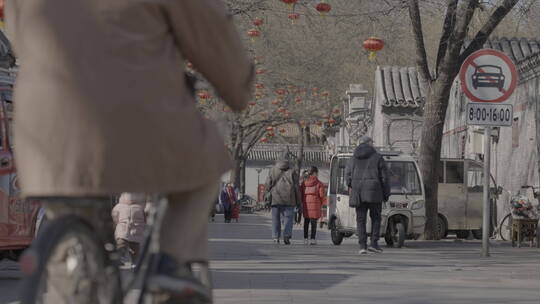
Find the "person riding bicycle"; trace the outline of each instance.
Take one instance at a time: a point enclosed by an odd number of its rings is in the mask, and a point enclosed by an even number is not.
[[[154,275],[164,291],[174,296],[180,263],[203,262],[208,260],[207,237],[207,216],[215,200],[221,175],[231,167],[231,161],[217,129],[198,112],[193,96],[186,87],[184,68],[187,60],[214,86],[218,94],[233,111],[245,109],[251,96],[253,68],[225,5],[221,0],[104,0],[80,1],[6,0],[6,27],[20,64],[15,91],[15,156],[23,197],[72,198],[75,207],[78,198],[97,198],[124,192],[165,193],[170,202],[161,233],[163,267]],[[47,204],[49,217],[72,211],[70,207]]]

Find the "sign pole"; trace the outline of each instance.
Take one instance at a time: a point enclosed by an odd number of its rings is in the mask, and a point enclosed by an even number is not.
[[[492,126],[485,126],[484,145],[484,181],[483,204],[483,218],[482,241],[482,257],[490,257],[489,249],[490,213],[490,181],[491,149],[491,134]]]

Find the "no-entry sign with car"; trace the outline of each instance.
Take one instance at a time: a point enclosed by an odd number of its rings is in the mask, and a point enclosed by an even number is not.
[[[465,94],[471,101],[476,102],[498,103],[506,101],[512,94],[516,87],[518,80],[518,76],[516,68],[512,60],[505,54],[499,51],[491,49],[484,49],[475,52],[468,57],[463,64],[460,71],[460,78],[462,89]]]
[[[459,75],[463,92],[472,102],[467,104],[467,125],[478,125],[484,127],[484,169],[483,176],[490,176],[491,154],[492,136],[491,138],[492,126],[511,126],[513,119],[513,109],[511,104],[504,103],[513,93],[519,80],[516,68],[512,60],[504,53],[491,49],[482,49],[471,54],[463,63]],[[483,220],[482,231],[489,231],[491,210],[490,201],[490,178],[484,178],[483,205]],[[482,256],[489,257],[489,233],[484,233],[482,237]]]

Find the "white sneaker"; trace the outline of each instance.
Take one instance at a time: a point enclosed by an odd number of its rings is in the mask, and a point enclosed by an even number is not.
[[[304,244],[307,245],[308,245],[309,242],[308,239],[304,239]]]
[[[317,245],[317,243],[316,239],[311,239],[310,244],[311,245]]]
[[[368,254],[368,251],[365,249],[361,249],[359,252],[360,255],[363,255]]]

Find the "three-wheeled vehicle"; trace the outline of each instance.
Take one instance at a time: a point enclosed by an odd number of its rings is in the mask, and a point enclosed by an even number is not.
[[[21,199],[19,195],[20,191],[13,158],[11,133],[13,108],[12,95],[12,88],[15,77],[10,71],[0,69],[0,259],[5,258],[9,258],[16,259],[19,253],[24,249],[30,245],[34,238],[44,217],[44,213],[38,202]]]
[[[423,183],[416,161],[412,156],[396,151],[378,148],[379,153],[382,154],[387,164],[391,189],[391,194],[388,202],[383,203],[381,227],[381,234],[384,238],[388,246],[401,248],[407,238],[416,238],[424,233],[425,221],[425,199]],[[356,209],[349,207],[349,193],[345,175],[346,167],[348,162],[352,156],[353,147],[340,147],[340,152],[332,157],[331,161],[330,184],[328,191],[328,226],[331,231],[332,242],[336,245],[340,245],[345,237],[349,237],[356,233]],[[368,233],[371,233],[371,224],[368,216]]]

